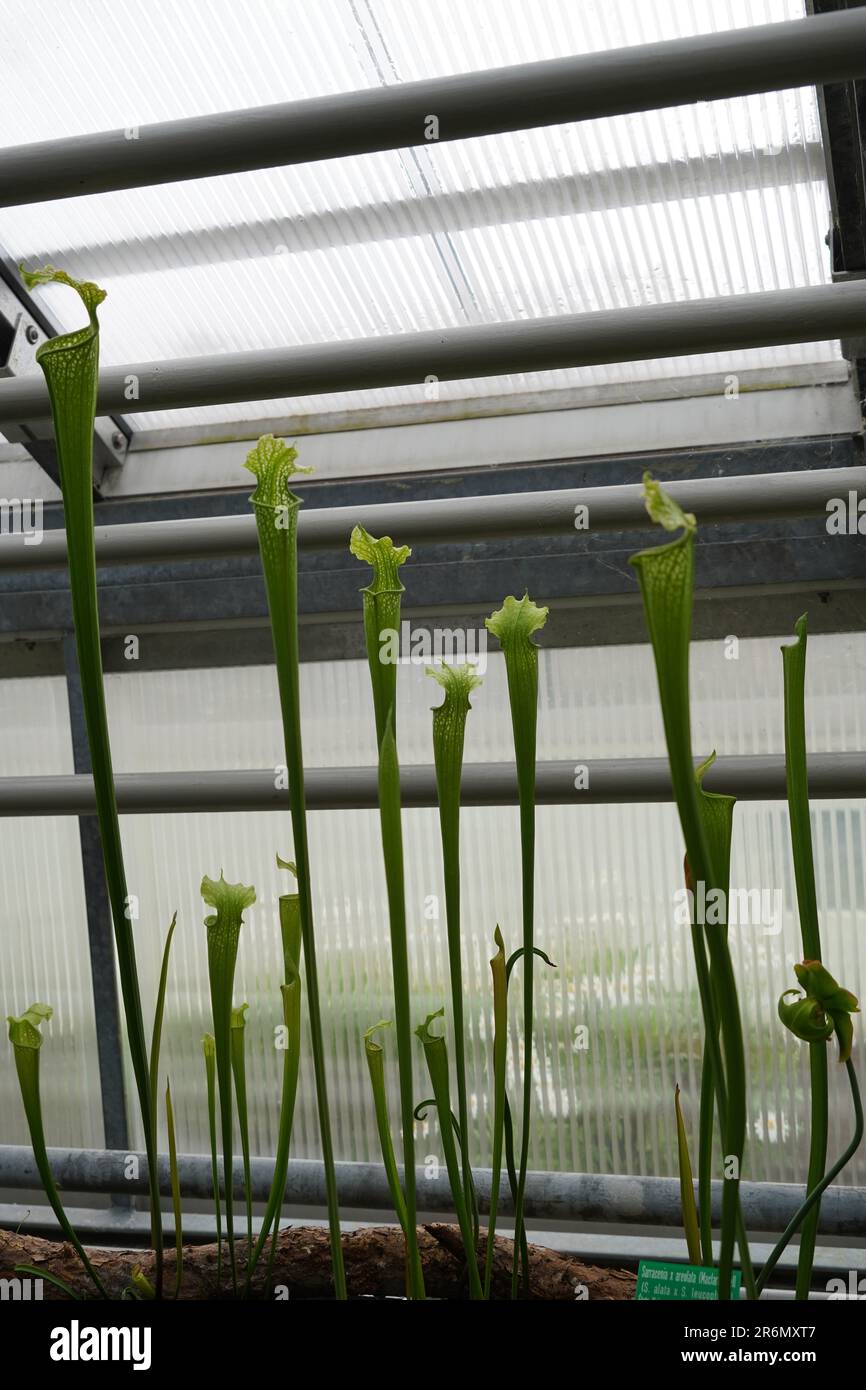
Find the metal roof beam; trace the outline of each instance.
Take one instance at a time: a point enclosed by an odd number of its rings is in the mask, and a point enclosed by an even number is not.
[[[866,333],[866,280],[847,283],[505,322],[477,327],[447,328],[354,340],[121,365],[100,373],[97,409],[104,413],[129,407],[132,390],[138,410],[155,411],[411,384],[655,359],[795,343],[827,341]],[[0,381],[0,422],[51,414],[47,390],[42,380]]]
[[[725,31],[626,48],[254,108],[15,147],[0,151],[0,207],[20,204],[402,148],[519,130],[848,79],[866,74],[866,14],[856,11]]]

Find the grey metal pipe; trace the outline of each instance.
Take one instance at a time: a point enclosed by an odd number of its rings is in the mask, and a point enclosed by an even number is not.
[[[579,509],[586,508],[590,531],[625,531],[649,526],[641,485],[614,485],[449,499],[300,510],[299,547],[313,551],[346,548],[353,526],[359,523],[374,534],[390,534],[410,544],[573,533]],[[847,499],[850,491],[866,497],[866,466],[676,481],[666,484],[667,489],[702,525],[825,514],[830,498]],[[258,543],[253,513],[238,516],[97,526],[95,532],[97,562],[104,564],[223,558],[257,553]],[[38,544],[27,544],[24,534],[0,536],[0,569],[59,568],[66,565],[66,538],[64,530],[50,530]]]
[[[525,1212],[531,1219],[682,1226],[682,1211],[678,1179],[655,1177],[537,1172],[527,1176]],[[51,1168],[62,1192],[147,1194],[147,1164],[144,1154],[136,1155],[138,1177],[128,1178],[130,1155],[121,1151],[49,1149]],[[798,1185],[745,1182],[740,1188],[747,1225],[754,1230],[781,1231],[802,1201],[803,1189]],[[345,1211],[370,1209],[392,1211],[390,1191],[381,1164],[341,1162],[335,1165],[340,1202]],[[821,1203],[820,1231],[827,1235],[866,1236],[866,1188],[831,1187]],[[292,1206],[320,1208],[325,1206],[324,1169],[318,1160],[294,1160],[289,1167],[284,1201]],[[0,1189],[32,1189],[41,1187],[30,1148],[23,1146],[1,1146],[0,1151]],[[417,1170],[419,1211],[450,1214],[454,1208],[444,1165],[434,1177],[424,1167]],[[183,1196],[206,1199],[212,1196],[210,1155],[178,1155],[178,1171]],[[251,1182],[254,1201],[267,1201],[273,1174],[272,1159],[251,1159]],[[481,1212],[489,1211],[490,1169],[474,1170]],[[236,1197],[243,1196],[242,1165],[233,1165],[233,1186]],[[713,1219],[719,1220],[722,1184],[713,1183]],[[160,1187],[165,1194],[170,1192],[167,1158],[160,1163]],[[512,1212],[507,1185],[500,1198],[502,1215]]]
[[[68,1219],[84,1245],[137,1246],[148,1247],[150,1243],[150,1216],[146,1211],[117,1207],[70,1207],[67,1203],[64,1208]],[[35,1235],[52,1240],[63,1239],[53,1208],[47,1205],[2,1203],[0,1207],[0,1230],[13,1230],[29,1236]],[[184,1244],[208,1244],[217,1242],[215,1216],[184,1212],[182,1222]],[[173,1214],[163,1212],[163,1234],[166,1241],[174,1241]],[[254,1233],[258,1233],[262,1222],[254,1219]]]
[[[14,147],[0,153],[0,207],[332,158],[551,125],[754,93],[851,79],[866,74],[866,18],[857,9],[800,20],[766,25],[362,91]]]
[[[286,810],[287,790],[276,788],[273,770],[230,771],[118,774],[115,779],[119,810],[127,814]],[[673,799],[668,766],[665,758],[581,760],[578,753],[573,761],[540,762],[537,769],[536,800],[538,805],[576,805],[658,803]],[[80,775],[9,777],[0,779],[0,816],[85,815],[96,811],[92,777]],[[704,778],[707,790],[732,793],[742,800],[782,800],[786,795],[784,757],[752,755],[719,758]],[[313,768],[306,773],[307,807],[312,810],[369,809],[378,806],[378,778],[373,767]],[[866,797],[866,753],[813,754],[809,760],[809,791],[813,799]],[[515,805],[518,800],[514,764],[502,763],[466,765],[462,782],[463,806]],[[435,774],[432,766],[401,767],[401,793],[405,809],[437,806]],[[574,789],[577,777],[583,789]]]
[[[137,382],[136,409],[152,411],[368,389],[424,382],[429,377],[444,381],[815,341],[866,335],[866,282],[855,280],[837,284],[604,311],[374,337],[342,342],[128,364],[100,372],[97,414],[110,414],[130,409],[129,380]],[[47,388],[40,375],[0,380],[0,423],[48,418],[50,411]]]

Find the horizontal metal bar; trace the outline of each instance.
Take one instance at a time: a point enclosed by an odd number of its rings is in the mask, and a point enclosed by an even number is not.
[[[595,532],[640,529],[649,527],[642,486],[626,484],[380,504],[371,503],[301,510],[298,535],[300,549],[315,551],[346,548],[353,526],[359,523],[374,534],[390,534],[409,544],[574,534],[579,509],[586,508],[586,529]],[[830,498],[848,499],[849,491],[866,497],[866,466],[671,481],[664,486],[702,525],[825,515]],[[253,512],[247,515],[108,525],[95,527],[96,561],[111,565],[149,561],[212,559],[253,554],[259,549]],[[28,544],[25,534],[0,535],[0,569],[60,568],[66,565],[66,533],[59,529],[46,531],[39,544]]]
[[[0,207],[414,146],[788,88],[846,80],[866,73],[866,17],[855,11],[759,26],[355,92],[14,147],[0,153]]]
[[[136,384],[135,410],[154,411],[422,383],[429,378],[446,381],[807,342],[866,336],[866,281],[845,283],[524,320],[264,350],[126,364],[100,372],[97,410],[102,414],[130,408],[130,382]],[[0,422],[44,418],[51,414],[46,385],[40,376],[0,380]]]
[[[682,1210],[678,1179],[657,1177],[534,1172],[527,1175],[525,1213],[531,1219],[682,1226]],[[130,1153],[122,1151],[49,1149],[49,1163],[61,1191],[140,1194],[147,1193],[147,1163],[144,1154],[137,1155],[137,1178],[128,1178]],[[739,1187],[747,1225],[758,1232],[782,1230],[803,1199],[800,1185],[745,1182]],[[380,1164],[337,1162],[336,1175],[341,1207],[345,1210],[392,1210],[391,1194],[383,1168]],[[831,1187],[822,1201],[819,1230],[828,1235],[866,1236],[866,1188]],[[289,1166],[284,1202],[294,1207],[325,1207],[324,1166],[317,1160],[293,1160]],[[0,1146],[0,1189],[37,1189],[41,1186],[30,1148],[23,1146]],[[178,1172],[183,1197],[209,1199],[212,1195],[212,1172],[210,1155],[178,1155]],[[422,1167],[417,1168],[418,1209],[432,1213],[452,1213],[454,1204],[445,1170],[434,1176]],[[273,1159],[251,1159],[251,1188],[255,1202],[267,1200],[273,1175]],[[473,1169],[481,1212],[488,1212],[491,1170]],[[233,1186],[236,1198],[244,1195],[242,1164],[233,1166]],[[160,1161],[160,1189],[170,1193],[168,1163],[164,1155]],[[719,1220],[722,1183],[713,1182],[713,1220]],[[512,1213],[509,1192],[500,1193],[500,1213]]]
[[[578,418],[594,423],[596,408],[605,406],[607,421],[627,421],[626,411],[639,406],[672,420],[671,407],[685,406],[685,413],[704,403],[713,414],[720,398],[729,417],[730,409],[724,394],[729,373],[716,370],[629,381],[616,381],[475,395],[450,395],[437,401],[416,400],[401,404],[259,415],[254,419],[164,425],[135,431],[128,450],[132,458],[152,469],[165,452],[184,470],[176,478],[160,478],[172,491],[185,494],[212,486],[211,463],[246,443],[250,447],[264,432],[304,442],[304,451],[338,445],[340,435],[374,432],[378,440],[386,440],[385,429],[402,440],[402,427],[486,421],[503,417],[536,417],[542,430],[553,429],[574,410],[587,411]],[[828,433],[844,434],[859,428],[858,403],[848,362],[832,356],[823,361],[739,369],[736,374],[739,388],[737,412],[746,415],[746,425],[715,425],[715,437],[706,436],[707,444],[747,444],[766,435],[755,433],[750,423],[774,408],[787,408],[786,442]],[[501,458],[482,462],[528,462],[552,458],[543,439],[533,454],[512,458],[509,441],[500,440]],[[579,439],[572,434],[570,458],[597,456],[597,438],[581,431]],[[424,467],[464,469],[474,449],[455,459],[424,454]],[[28,456],[24,444],[0,442],[0,464],[23,462]],[[339,459],[337,471],[324,473],[317,463],[316,476],[360,478],[360,471],[344,469]],[[127,481],[122,492],[115,490],[111,500],[140,495]],[[620,435],[617,447],[604,453],[626,453],[626,441]],[[667,448],[675,448],[679,432],[666,434]],[[216,486],[231,485],[222,474]],[[682,444],[693,444],[694,432]],[[193,479],[183,476],[192,467]],[[814,387],[828,388],[816,394]]]
[[[673,375],[638,381],[615,381],[479,395],[449,396],[436,401],[412,401],[398,405],[370,406],[266,415],[250,420],[201,422],[188,425],[173,424],[137,430],[129,448],[133,455],[145,455],[151,463],[155,452],[210,445],[222,451],[235,444],[255,441],[265,432],[294,439],[322,435],[332,444],[334,435],[458,421],[477,421],[506,416],[549,416],[580,409],[640,407],[667,411],[669,404],[724,397],[727,373],[718,371]],[[831,358],[821,362],[786,364],[782,373],[777,366],[745,368],[737,372],[739,386],[738,407],[761,409],[773,394],[796,408],[788,438],[815,436],[817,430],[806,422],[805,413],[797,409],[808,398],[799,388],[830,387],[827,399],[837,401],[846,393],[855,401],[848,362]],[[22,446],[0,444],[0,464],[23,456]],[[593,453],[583,438],[573,444],[575,458]],[[822,399],[809,389],[810,419]],[[740,443],[756,438],[743,434]],[[736,442],[726,432],[724,442]],[[532,459],[544,457],[537,451]]]
[[[150,1213],[122,1207],[72,1207],[65,1203],[66,1215],[83,1244],[116,1247],[148,1247],[150,1235]],[[49,1205],[2,1203],[0,1207],[0,1230],[13,1230],[22,1235],[39,1236],[51,1240],[63,1239],[56,1216]],[[184,1244],[209,1244],[217,1242],[215,1216],[184,1212],[182,1218]],[[163,1212],[163,1238],[169,1243],[173,1242],[175,1229],[172,1213]],[[256,1235],[261,1227],[261,1220],[254,1217],[253,1230]]]
[[[177,813],[212,811],[286,810],[287,792],[271,770],[118,774],[115,779],[119,810],[124,814]],[[537,767],[536,800],[539,805],[631,804],[667,802],[673,799],[666,758],[583,760],[578,749],[573,760],[540,762]],[[85,775],[39,776],[0,778],[0,816],[83,815],[96,810],[92,779]],[[733,794],[742,800],[777,800],[786,798],[784,758],[780,755],[720,757],[703,780],[707,790]],[[306,775],[306,801],[310,810],[365,809],[378,807],[378,779],[375,767],[310,768]],[[866,753],[826,753],[809,756],[809,790],[813,799],[866,797]],[[513,805],[518,801],[514,764],[466,765],[462,781],[463,806]],[[438,804],[433,766],[401,767],[402,804],[407,808],[433,807]]]

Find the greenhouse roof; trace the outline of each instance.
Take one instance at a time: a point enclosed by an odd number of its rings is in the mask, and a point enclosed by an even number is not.
[[[827,189],[815,90],[802,89],[280,168],[0,209],[0,246],[11,260],[54,264],[104,284],[110,296],[102,312],[102,362],[107,365],[319,343],[829,283]],[[134,139],[146,124],[802,17],[803,0],[553,1],[528,8],[510,0],[477,0],[469,13],[460,0],[419,7],[394,0],[285,0],[212,0],[154,1],[143,10],[98,0],[68,0],[37,39],[27,0],[0,0],[5,45],[1,49],[2,147],[121,127]],[[504,411],[524,393],[621,385],[651,395],[654,383],[729,369],[783,369],[786,382],[839,372],[839,345],[815,343],[442,383],[443,402],[505,397]],[[424,402],[425,383],[276,401],[138,413],[127,417],[137,430],[226,424]],[[79,310],[69,290],[51,285],[37,292],[60,327],[77,324]]]

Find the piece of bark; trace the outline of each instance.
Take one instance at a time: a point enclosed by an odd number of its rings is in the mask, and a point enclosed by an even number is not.
[[[635,1276],[627,1271],[589,1266],[553,1251],[530,1245],[531,1300],[629,1300],[634,1297]],[[342,1235],[349,1296],[403,1297],[405,1289],[403,1234],[395,1227],[360,1228]],[[281,1230],[273,1269],[271,1298],[332,1298],[329,1234],[326,1228],[295,1226]],[[14,1277],[15,1264],[28,1264],[59,1277],[85,1299],[97,1295],[72,1246],[14,1232],[0,1231],[0,1278]],[[418,1238],[427,1294],[430,1298],[456,1300],[468,1297],[461,1238],[457,1226],[437,1223],[418,1228]],[[224,1244],[222,1289],[217,1289],[217,1246],[212,1244],[184,1247],[181,1299],[200,1301],[232,1297]],[[87,1252],[112,1298],[120,1298],[136,1266],[153,1283],[154,1256],[151,1251],[93,1248]],[[513,1242],[496,1236],[491,1291],[493,1299],[509,1299]],[[252,1279],[253,1296],[263,1295],[268,1253],[265,1249]],[[165,1250],[165,1296],[174,1292],[175,1250]],[[242,1288],[247,1242],[236,1242],[239,1282]],[[43,1286],[43,1299],[63,1299],[67,1296],[46,1280]],[[483,1268],[487,1240],[482,1232],[478,1255]]]

